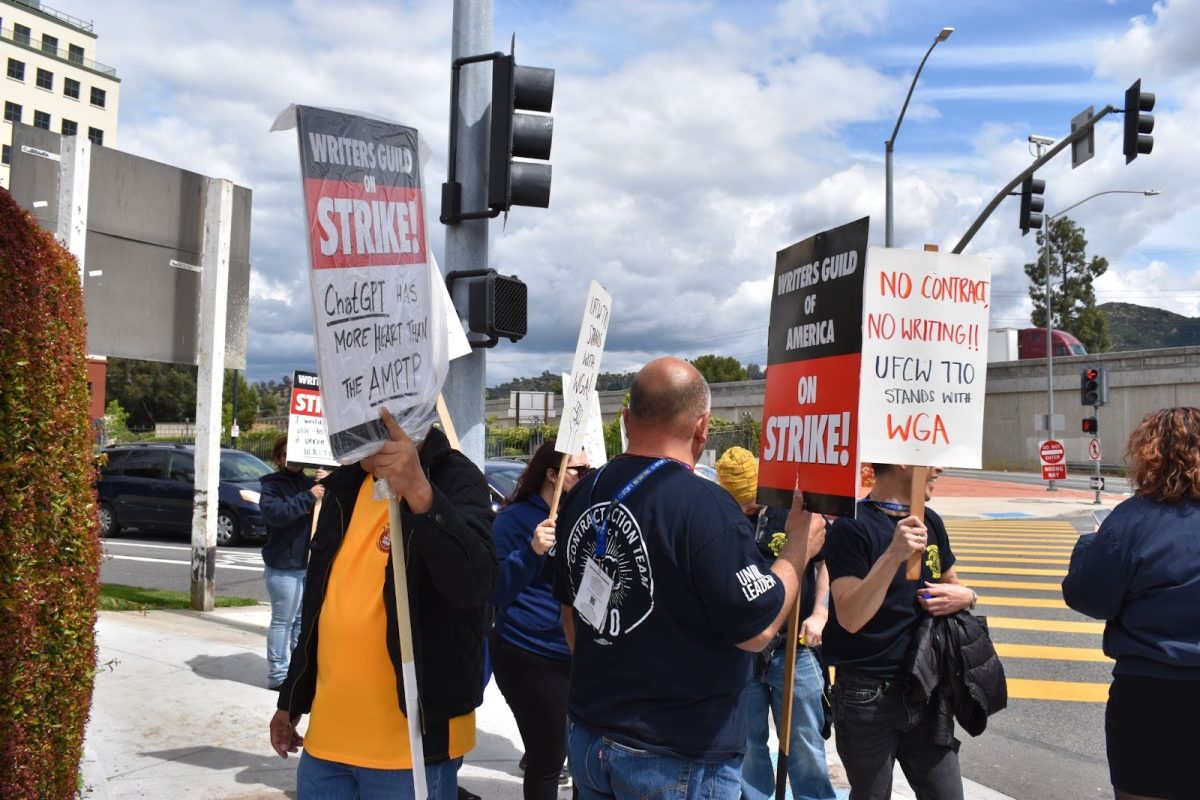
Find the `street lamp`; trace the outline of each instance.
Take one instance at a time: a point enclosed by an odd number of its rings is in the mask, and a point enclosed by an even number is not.
[[[937,35],[922,59],[915,73],[891,136],[885,143],[885,181],[886,185],[885,200],[885,246],[894,247],[893,202],[893,167],[892,167],[894,143],[905,114],[918,79],[927,60],[938,43],[947,40],[956,28],[950,27],[944,27]]]
[[[1050,234],[1050,226],[1051,222],[1077,207],[1099,196],[1113,194],[1131,194],[1147,196],[1156,196],[1161,192],[1155,188],[1146,190],[1105,190],[1092,194],[1053,214],[1048,214],[1043,217],[1043,229],[1045,257],[1046,346],[1048,411],[1046,423],[1049,438],[1054,439],[1053,417],[1054,413],[1053,396],[1053,322],[1051,302],[1051,280],[1052,246]],[[1048,483],[1048,491],[1056,491],[1055,482],[1051,479]],[[1063,270],[1064,278],[1064,287],[1067,277],[1067,268],[1064,260]],[[1101,465],[1097,460],[1097,476]]]

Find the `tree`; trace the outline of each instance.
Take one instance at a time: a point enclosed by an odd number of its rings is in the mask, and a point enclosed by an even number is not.
[[[129,426],[134,429],[152,428],[156,422],[173,422],[193,419],[195,415],[196,397],[196,367],[120,358],[109,358],[106,380],[106,397],[117,401],[127,412]]]
[[[258,417],[259,411],[259,394],[257,389],[249,385],[241,371],[225,370],[222,400],[222,427],[228,433],[233,416],[233,376],[237,374],[238,388],[237,422],[240,430],[248,432]],[[195,400],[193,395],[193,405]]]
[[[751,363],[746,365],[747,380],[760,380],[765,379],[765,373],[759,365],[755,363]]]
[[[1073,333],[1093,353],[1104,352],[1111,348],[1107,319],[1096,307],[1093,280],[1107,271],[1108,262],[1103,256],[1095,256],[1089,261],[1086,254],[1087,241],[1082,228],[1065,215],[1050,222],[1050,278],[1052,286],[1051,317],[1054,328]],[[1046,258],[1043,233],[1039,230],[1037,234],[1039,261],[1023,265],[1030,282],[1029,294],[1034,306],[1031,318],[1034,326],[1046,327]]]
[[[0,518],[0,716],[0,798],[70,798],[79,795],[79,769],[96,665],[95,630],[100,554],[94,483],[96,475],[88,401],[83,297],[76,260],[0,188],[0,335],[5,343],[0,365],[0,491],[4,508]]]
[[[692,365],[702,374],[709,384],[747,380],[747,371],[735,357],[706,354],[691,361]]]

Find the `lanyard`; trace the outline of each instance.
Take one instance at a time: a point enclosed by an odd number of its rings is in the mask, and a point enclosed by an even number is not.
[[[614,507],[621,503],[654,472],[667,463],[673,462],[671,458],[660,458],[645,468],[622,488],[613,498],[600,520],[594,522],[596,529],[596,541],[595,556],[597,560],[602,559],[605,553],[608,523]],[[599,472],[591,485],[589,493],[589,507],[594,507],[592,496],[596,485],[600,478]]]

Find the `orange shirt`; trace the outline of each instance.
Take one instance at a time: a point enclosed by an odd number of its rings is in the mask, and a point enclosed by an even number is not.
[[[319,617],[316,690],[305,738],[305,749],[317,758],[374,769],[412,769],[406,717],[401,713],[396,686],[396,673],[387,650],[383,582],[391,548],[387,502],[373,499],[373,480],[369,475],[361,486],[346,534],[333,563]],[[449,720],[450,759],[460,757],[472,749],[475,742],[475,721],[474,712]]]

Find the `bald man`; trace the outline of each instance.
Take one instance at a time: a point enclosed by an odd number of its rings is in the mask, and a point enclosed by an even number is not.
[[[738,697],[752,676],[755,653],[771,643],[799,592],[813,517],[795,503],[787,521],[788,542],[773,563],[756,548],[753,527],[727,490],[692,473],[707,439],[710,397],[705,379],[687,361],[664,357],[648,364],[635,377],[625,418],[629,450],[582,480],[564,501],[557,523],[554,593],[563,607],[564,627],[574,652],[568,708],[570,765],[581,800],[599,798],[684,797],[739,798],[741,791],[739,774],[747,736],[746,718]]]

